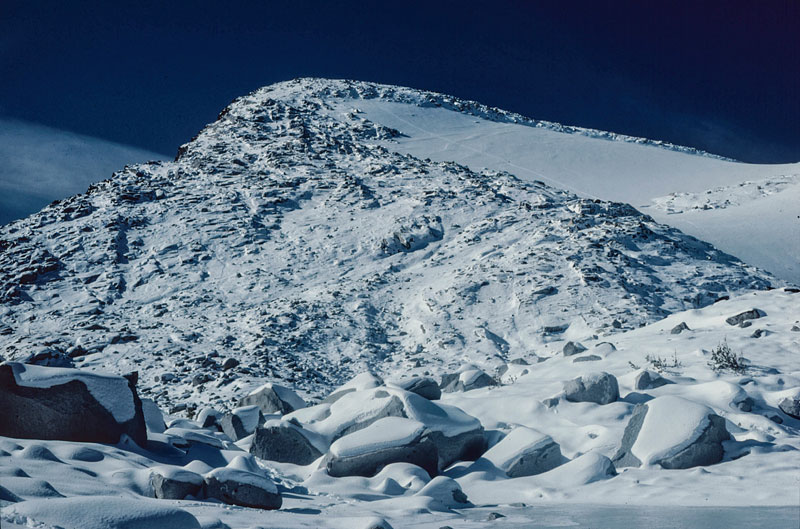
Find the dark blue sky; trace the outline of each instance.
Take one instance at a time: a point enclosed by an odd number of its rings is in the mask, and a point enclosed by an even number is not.
[[[429,89],[477,100],[537,118],[671,141],[754,162],[800,162],[800,2],[788,0],[693,2],[353,2],[157,1],[120,2],[1,0],[0,7],[0,114],[172,154],[233,99],[263,85],[304,75],[362,79]]]

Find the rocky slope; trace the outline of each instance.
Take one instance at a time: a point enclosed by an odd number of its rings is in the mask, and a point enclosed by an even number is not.
[[[367,83],[315,80],[300,80],[267,87],[236,100],[169,162],[129,166],[78,196],[56,202],[35,215],[0,228],[0,347],[8,359],[25,359],[34,353],[40,363],[70,364],[122,373],[139,370],[141,391],[166,407],[201,402],[229,407],[231,394],[239,394],[265,379],[287,382],[313,397],[361,371],[434,373],[469,361],[490,370],[514,357],[533,354],[543,346],[635,328],[680,310],[705,306],[724,296],[770,287],[771,277],[624,204],[584,199],[538,182],[525,182],[508,173],[476,172],[458,164],[418,159],[378,144],[401,134],[363,118],[356,110],[341,118],[326,101],[345,95],[439,105],[498,121],[525,118],[441,95]],[[595,131],[563,129],[572,133],[604,135]],[[606,135],[610,140],[639,141],[631,138]]]

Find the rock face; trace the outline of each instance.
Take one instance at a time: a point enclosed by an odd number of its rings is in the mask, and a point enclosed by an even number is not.
[[[559,445],[550,437],[532,429],[524,427],[518,427],[513,430],[502,440],[485,453],[482,457],[489,461],[511,478],[535,475],[548,471],[560,465],[566,460],[561,453]]]
[[[571,402],[593,402],[599,404],[607,404],[618,400],[619,396],[619,390],[616,377],[606,372],[593,373],[579,377],[564,383],[565,399]]]
[[[389,417],[380,420],[368,427],[345,437],[333,443],[324,465],[329,475],[336,477],[349,476],[361,476],[370,477],[376,474],[385,466],[392,463],[410,463],[421,467],[434,477],[438,472],[438,455],[436,447],[431,441],[424,437],[425,427],[421,422],[403,418]]]
[[[266,460],[289,463],[300,465],[308,465],[323,455],[309,438],[309,434],[293,423],[274,421],[257,429],[249,452],[259,458]]]
[[[779,409],[788,415],[796,419],[800,419],[800,397],[787,397],[782,400],[779,404]]]
[[[0,435],[10,437],[87,442],[116,443],[124,433],[142,446],[146,443],[147,437],[142,405],[136,390],[137,375],[118,377],[73,369],[32,366],[12,362],[0,365],[0,408],[3,412],[0,416]]]
[[[284,415],[305,407],[306,403],[291,389],[275,384],[268,383],[262,386],[242,399],[239,404],[241,406],[249,406],[254,405],[259,407],[262,413],[266,415],[278,413]]]
[[[279,509],[282,504],[282,499],[275,485],[267,478],[254,473],[243,470],[224,467],[216,469],[207,474],[204,481],[204,492],[207,498],[215,498],[225,503],[240,506],[270,510]]]
[[[667,469],[682,469],[713,464],[722,460],[724,454],[722,442],[730,438],[724,419],[715,414],[710,408],[676,396],[662,396],[643,404],[637,405],[625,429],[620,448],[612,459],[616,466],[636,466],[657,464]]]
[[[429,400],[436,400],[440,399],[442,391],[439,386],[439,385],[433,378],[427,377],[413,377],[395,383],[398,387],[421,396]]]
[[[645,370],[637,375],[634,382],[634,389],[639,390],[653,389],[672,383],[672,382],[664,378],[660,375],[651,371]]]

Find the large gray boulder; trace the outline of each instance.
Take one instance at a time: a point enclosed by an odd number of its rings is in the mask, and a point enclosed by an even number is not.
[[[779,409],[788,415],[796,419],[800,419],[800,395],[793,397],[787,397],[782,400],[779,404]]]
[[[202,477],[194,472],[176,467],[157,467],[151,470],[150,479],[150,484],[155,498],[162,499],[173,499],[180,500],[184,499],[188,496],[198,496],[202,489],[204,481]]]
[[[490,376],[481,370],[476,368],[470,368],[457,373],[447,374],[443,375],[440,386],[442,392],[449,392],[468,391],[497,385],[497,382]]]
[[[612,460],[616,467],[648,465],[657,464],[666,469],[682,469],[713,464],[722,460],[724,453],[722,442],[730,438],[723,419],[706,406],[675,396],[662,396],[636,406],[623,434],[622,444]]]
[[[415,420],[396,417],[386,417],[364,429],[344,437],[333,443],[323,464],[328,474],[334,477],[353,476],[372,477],[384,467],[392,463],[409,463],[420,467],[427,471],[429,475],[434,476],[438,473],[438,455],[435,445],[424,437],[425,425]]]
[[[588,349],[580,343],[576,342],[568,341],[564,346],[562,350],[564,356],[572,356],[583,352]]]
[[[498,443],[485,453],[481,458],[491,462],[494,466],[503,471],[511,478],[536,475],[550,470],[560,465],[566,461],[560,450],[560,446],[550,437],[535,430],[525,427],[517,427]]]
[[[611,374],[604,372],[598,372],[585,375],[564,383],[565,400],[572,402],[593,402],[599,404],[606,404],[617,401],[619,397],[619,391],[617,379]]]
[[[254,462],[239,456],[226,467],[217,468],[206,474],[204,481],[204,492],[206,497],[217,499],[228,504],[270,510],[279,509],[282,503],[282,498],[276,486],[257,466]]]
[[[437,400],[441,398],[442,391],[437,382],[432,377],[412,377],[396,382],[395,385],[406,391],[412,392],[429,400]]]
[[[486,451],[487,443],[484,428],[479,424],[469,430],[451,435],[446,431],[431,431],[427,434],[427,438],[436,448],[439,460],[439,469],[444,470],[457,461],[472,461],[477,459]]]
[[[141,401],[136,391],[137,373],[122,377],[74,369],[34,366],[8,361],[0,366],[0,435],[8,437],[84,442],[117,443],[122,435],[127,435],[143,447],[148,439]]]
[[[739,313],[726,319],[726,323],[733,326],[742,325],[745,321],[754,319],[758,319],[767,315],[759,309],[755,308],[750,310]]]
[[[262,386],[240,400],[239,405],[241,407],[254,405],[259,407],[262,413],[266,415],[273,414],[279,414],[284,415],[299,409],[306,407],[305,401],[301,398],[291,389],[276,384],[268,383]]]
[[[634,389],[641,390],[654,389],[672,383],[671,381],[652,371],[644,370],[635,377],[634,384]]]
[[[270,421],[262,427],[257,428],[250,449],[250,453],[257,457],[265,460],[302,465],[307,465],[321,457],[323,453],[318,446],[322,444],[320,441],[312,442],[312,438],[316,440],[320,437],[312,432],[306,431],[299,425],[288,421]]]

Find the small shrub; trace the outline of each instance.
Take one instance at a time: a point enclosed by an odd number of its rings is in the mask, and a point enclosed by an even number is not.
[[[728,345],[726,340],[725,340],[712,350],[711,357],[708,362],[708,366],[714,371],[719,372],[726,370],[741,374],[746,372],[747,366],[742,355],[736,355]]]
[[[655,355],[646,355],[645,359],[656,372],[661,373],[682,367],[682,363],[677,359],[677,355],[676,351],[671,359],[665,358]]]

